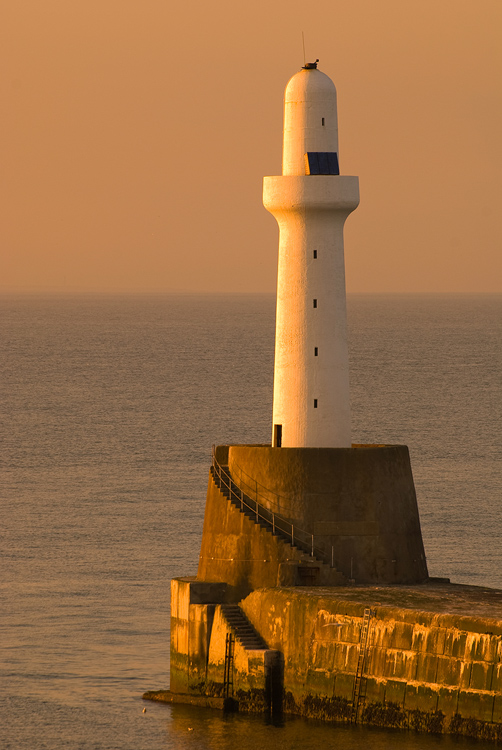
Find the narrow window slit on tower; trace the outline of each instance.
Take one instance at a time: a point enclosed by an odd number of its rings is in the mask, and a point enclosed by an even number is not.
[[[318,354],[318,347],[314,347],[314,356],[316,356],[317,358]]]
[[[325,119],[323,116],[322,121],[322,126],[326,125],[325,124]]]
[[[317,408],[318,406],[318,400],[316,399],[314,399],[314,408]]]
[[[313,258],[316,259],[317,259],[317,250],[315,250],[317,249],[313,250]]]
[[[317,299],[314,299],[313,302],[313,307],[316,308],[317,308]]]

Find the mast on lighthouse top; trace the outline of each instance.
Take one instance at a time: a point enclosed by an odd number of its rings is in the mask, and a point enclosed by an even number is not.
[[[279,248],[273,406],[273,447],[351,447],[351,438],[343,232],[344,221],[359,203],[358,178],[339,175],[336,89],[330,78],[317,69],[317,63],[309,63],[291,78],[286,87],[284,101],[283,162],[282,176],[264,177],[263,201],[265,208],[275,216],[280,229]]]

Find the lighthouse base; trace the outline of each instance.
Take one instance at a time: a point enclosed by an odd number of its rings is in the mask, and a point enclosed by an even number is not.
[[[339,585],[344,583],[399,584],[421,583],[428,578],[417,503],[407,446],[355,445],[350,448],[273,448],[269,446],[236,445],[217,447],[209,483],[198,577],[202,581],[225,581],[240,598],[256,588],[280,585]]]

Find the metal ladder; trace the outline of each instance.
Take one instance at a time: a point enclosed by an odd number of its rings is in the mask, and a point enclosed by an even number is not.
[[[358,660],[355,677],[353,694],[351,722],[356,723],[357,719],[359,704],[361,696],[361,686],[368,646],[370,618],[374,615],[374,611],[367,607],[364,611],[364,616],[360,636],[360,644]]]
[[[225,650],[224,679],[223,692],[224,690],[224,698],[228,698],[233,695],[233,673],[234,649],[235,639],[232,633],[226,633]]]

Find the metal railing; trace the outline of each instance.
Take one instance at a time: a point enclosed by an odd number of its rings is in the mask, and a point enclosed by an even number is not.
[[[281,509],[288,506],[287,502],[288,498],[266,487],[248,474],[237,464],[233,463],[232,469],[235,482],[242,488],[250,498],[258,500],[259,496],[262,500],[262,504],[273,507],[275,513],[281,513]]]
[[[214,477],[218,479],[222,487],[229,491],[231,500],[240,506],[242,512],[246,509],[253,515],[257,523],[261,520],[271,528],[273,535],[278,534],[292,545],[297,547],[315,559],[334,567],[333,548],[329,557],[323,549],[315,546],[314,534],[307,532],[296,526],[292,522],[261,504],[257,500],[250,497],[234,482],[228,470],[220,465],[216,458],[215,445],[212,449],[212,466]],[[257,497],[261,496],[257,492]]]

